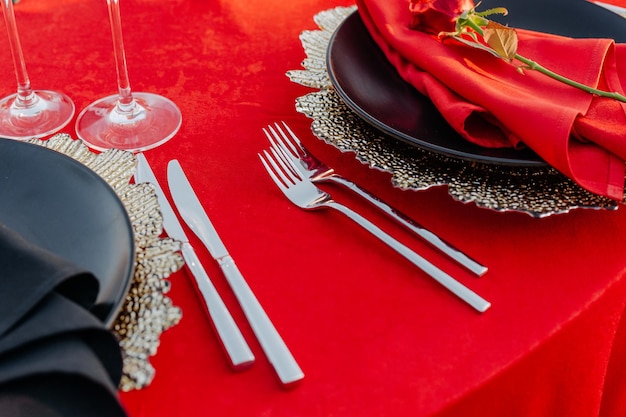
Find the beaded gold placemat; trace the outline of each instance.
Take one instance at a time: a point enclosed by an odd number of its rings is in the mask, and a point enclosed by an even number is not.
[[[370,167],[391,173],[393,186],[407,190],[423,190],[433,187],[446,186],[450,195],[459,201],[498,211],[514,211],[526,213],[534,217],[543,217],[568,212],[574,208],[617,209],[620,203],[588,192],[551,167],[525,168],[477,163],[448,157],[402,142],[375,129],[346,106],[333,87],[327,71],[326,60],[329,43],[336,28],[351,14],[355,11],[357,7],[339,7],[317,13],[314,19],[320,30],[309,30],[301,32],[300,39],[307,58],[302,63],[304,70],[287,71],[287,76],[294,82],[318,90],[296,99],[296,110],[313,119],[312,130],[317,137],[343,151],[354,152],[357,159]]]
[[[182,316],[180,308],[176,307],[166,295],[170,287],[169,276],[183,266],[184,262],[179,252],[181,245],[178,241],[168,238],[161,238],[162,228],[162,217],[153,185],[146,183],[129,183],[135,172],[135,157],[131,152],[118,150],[109,150],[99,154],[93,152],[79,140],[75,140],[66,134],[58,134],[47,140],[30,140],[29,142],[60,152],[82,163],[104,179],[115,191],[127,210],[133,227],[135,243],[135,266],[129,291],[117,316],[111,326],[112,331],[118,339],[123,357],[123,374],[119,389],[126,391],[143,388],[150,384],[156,372],[149,360],[156,353],[162,332],[178,323]]]

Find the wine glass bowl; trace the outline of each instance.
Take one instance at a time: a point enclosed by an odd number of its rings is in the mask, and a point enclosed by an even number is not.
[[[107,0],[108,9],[112,34],[114,55],[116,66],[118,86],[118,94],[105,97],[95,101],[81,111],[76,122],[76,132],[78,137],[89,146],[98,150],[103,150],[114,148],[137,152],[147,150],[163,144],[174,136],[178,131],[182,122],[182,115],[177,106],[170,100],[158,94],[143,92],[132,92],[130,86],[123,42],[119,4],[119,0]]]

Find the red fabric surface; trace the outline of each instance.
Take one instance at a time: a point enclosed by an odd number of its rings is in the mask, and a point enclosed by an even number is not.
[[[611,5],[620,7],[625,8],[626,8],[626,1],[622,0],[609,0],[605,1],[600,1],[594,2],[596,1],[590,1],[593,3],[602,3],[611,6]]]
[[[534,71],[518,72],[516,66],[485,52],[451,40],[442,42],[437,36],[409,28],[411,16],[406,0],[359,0],[359,13],[372,36],[401,76],[430,98],[449,123],[466,139],[484,146],[495,147],[527,145],[550,164],[588,190],[619,200],[623,199],[626,152],[626,143],[622,140],[626,132],[626,103],[597,97]],[[517,29],[519,41],[518,53],[565,77],[591,87],[623,93],[621,76],[626,72],[617,64],[626,60],[626,47],[607,39],[572,39]]]
[[[281,389],[217,265],[194,237],[191,241],[258,358],[252,369],[235,373],[229,369],[186,270],[172,275],[171,299],[184,310],[181,323],[163,334],[160,347],[152,360],[157,373],[149,388],[120,395],[130,417],[225,416],[383,416],[613,417],[626,415],[626,322],[623,318],[626,296],[626,211],[581,210],[540,220],[519,213],[497,213],[453,201],[442,188],[416,193],[391,188],[389,175],[366,168],[349,153],[343,154],[310,135],[310,120],[294,110],[294,99],[310,91],[287,80],[285,71],[299,68],[304,56],[298,36],[303,29],[317,29],[312,18],[319,11],[351,2],[316,0],[290,2],[274,0],[121,0],[130,79],[134,90],[161,93],[176,101],[183,113],[183,125],[176,138],[145,154],[163,184],[168,159],[179,159],[235,260],[307,375],[301,385],[287,391]],[[267,145],[260,128],[276,120],[285,120],[316,155],[491,268],[483,278],[475,278],[337,187],[326,187],[339,201],[349,203],[493,303],[493,307],[483,315],[475,312],[404,260],[336,212],[305,212],[290,204],[272,184],[255,154]],[[22,0],[15,9],[33,87],[60,90],[72,96],[79,110],[95,99],[115,92],[115,74],[105,2]],[[0,85],[6,95],[14,90],[10,57],[3,44],[0,61],[5,74]],[[73,125],[64,130],[73,135]]]

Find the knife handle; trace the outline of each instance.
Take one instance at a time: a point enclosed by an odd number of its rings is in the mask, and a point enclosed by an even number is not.
[[[238,327],[220,296],[200,262],[194,250],[190,244],[184,243],[181,250],[183,256],[188,267],[195,279],[198,287],[202,295],[205,304],[219,338],[230,360],[233,369],[238,370],[244,369],[250,366],[254,363],[255,358],[252,352]]]
[[[231,256],[227,255],[218,260],[223,272],[238,300],[260,344],[283,385],[287,386],[295,383],[304,378],[304,374],[293,356],[240,272]]]

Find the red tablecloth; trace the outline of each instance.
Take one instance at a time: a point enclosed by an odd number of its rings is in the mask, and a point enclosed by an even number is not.
[[[285,71],[299,68],[304,55],[298,36],[303,29],[317,29],[311,17],[319,11],[352,2],[329,0],[288,1],[280,0],[122,0],[121,5],[128,63],[133,90],[165,94],[180,106],[184,119],[180,133],[165,145],[145,153],[163,184],[168,160],[176,157],[187,171],[215,225],[250,284],[307,375],[302,384],[288,391],[281,389],[217,265],[193,238],[202,260],[258,358],[250,370],[236,373],[229,369],[186,270],[172,275],[171,299],[184,310],[181,323],[164,334],[153,362],[157,374],[149,388],[120,395],[130,417],[187,416],[321,416],[555,417],[626,416],[626,321],[622,320],[626,299],[626,210],[610,211],[581,210],[540,220],[516,213],[497,213],[453,201],[442,188],[418,193],[392,189],[388,175],[372,170],[311,136],[310,120],[294,110],[294,99],[311,90],[288,81]],[[305,212],[290,204],[272,184],[256,156],[267,144],[260,128],[277,120],[286,120],[318,156],[491,268],[483,278],[473,277],[366,206],[336,188],[330,189],[340,202],[348,202],[492,302],[494,306],[483,315],[475,312],[396,254],[336,212]],[[61,90],[71,96],[79,110],[93,100],[116,92],[116,80],[105,1],[55,0],[22,0],[15,9],[33,88]],[[11,59],[3,39],[0,66],[5,74],[0,85],[3,96],[14,91]],[[72,124],[63,131],[74,134]]]

